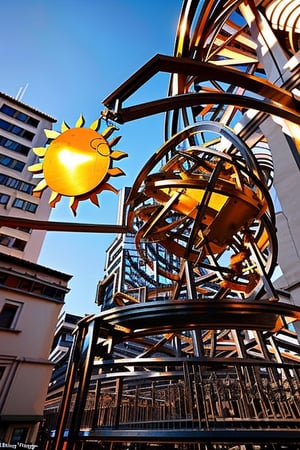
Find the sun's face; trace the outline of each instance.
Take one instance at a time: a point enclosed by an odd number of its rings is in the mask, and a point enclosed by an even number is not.
[[[107,140],[116,128],[112,126],[107,127],[101,134],[97,131],[100,125],[100,119],[96,121],[88,128],[83,128],[84,119],[81,115],[76,124],[75,128],[71,128],[63,122],[60,133],[52,130],[45,130],[46,136],[52,140],[48,147],[33,148],[33,152],[41,158],[40,162],[29,167],[30,172],[43,174],[43,178],[34,189],[33,195],[40,197],[42,193],[48,186],[52,191],[49,203],[53,208],[62,196],[70,197],[70,207],[75,215],[79,201],[89,199],[99,207],[97,195],[105,189],[117,192],[115,188],[107,183],[110,176],[125,175],[121,168],[112,168],[112,161],[127,157],[126,153],[112,150],[113,146],[119,141],[120,137],[116,137],[109,141]]]

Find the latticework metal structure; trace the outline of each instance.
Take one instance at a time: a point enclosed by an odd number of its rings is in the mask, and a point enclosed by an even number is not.
[[[127,233],[118,235],[108,252],[107,276],[100,285],[99,299],[102,309],[98,315],[84,318],[78,325],[52,448],[58,450],[66,439],[66,449],[212,449],[300,449],[300,359],[298,338],[293,325],[300,317],[300,309],[289,301],[288,293],[273,288],[271,280],[277,261],[277,246],[274,209],[269,191],[281,152],[273,135],[279,133],[294,158],[297,171],[300,117],[297,96],[299,81],[299,1],[208,1],[186,0],[183,5],[176,38],[174,56],[157,55],[114,92],[104,101],[106,118],[121,123],[165,111],[165,143],[145,164],[124,200],[123,226]],[[123,105],[137,89],[160,71],[170,72],[169,96],[145,104],[130,106]]]

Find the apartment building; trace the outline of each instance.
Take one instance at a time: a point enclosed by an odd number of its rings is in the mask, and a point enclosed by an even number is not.
[[[9,255],[1,254],[0,261],[0,394],[0,443],[8,443],[14,445],[29,443],[35,443],[40,423],[43,418],[43,409],[49,381],[53,368],[49,358],[57,318],[64,302],[64,298],[69,290],[67,286],[71,276]]]
[[[0,216],[19,217],[30,219],[48,220],[51,210],[47,200],[47,192],[42,200],[32,196],[32,191],[38,181],[28,170],[29,166],[36,162],[37,156],[33,153],[32,148],[37,147],[42,147],[48,142],[43,129],[52,129],[52,124],[57,120],[45,114],[4,93],[0,92]],[[42,230],[33,230],[29,227],[21,227],[13,228],[2,226],[0,221],[0,252],[33,262],[37,261],[46,232]]]
[[[38,259],[46,232],[42,230],[36,230],[26,226],[6,226],[0,218],[0,446],[9,446],[13,448],[31,443],[36,446],[40,425],[43,420],[44,403],[54,364],[49,359],[57,319],[64,303],[64,299],[69,290],[68,283],[70,275],[37,264]],[[41,220],[48,220],[51,210],[46,192],[41,199],[32,196],[32,192],[38,181],[27,168],[38,160],[31,148],[44,146],[48,143],[43,129],[51,129],[55,119],[0,91],[0,217]]]

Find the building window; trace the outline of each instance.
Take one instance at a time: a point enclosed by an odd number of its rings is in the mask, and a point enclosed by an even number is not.
[[[21,428],[14,428],[13,431],[10,441],[11,446],[12,445],[16,445],[19,443],[24,443],[27,441],[27,437],[29,428],[27,427],[23,427]]]
[[[68,342],[73,342],[74,338],[72,334],[68,333],[67,332],[64,336],[64,340]]]
[[[35,134],[18,126],[8,122],[2,119],[0,119],[0,128],[19,136],[30,141],[32,141],[32,140],[35,135]]]
[[[24,145],[12,140],[0,135],[0,145],[10,150],[14,151],[23,155],[27,156],[30,150],[30,147]]]
[[[0,272],[0,284],[3,285],[4,285],[10,288],[17,289],[18,286],[20,281],[18,277],[11,275],[6,273]]]
[[[38,206],[37,204],[18,198],[17,197],[14,201],[12,206],[19,209],[33,213],[35,213]]]
[[[0,234],[0,245],[10,248],[13,248],[17,250],[23,251],[25,248],[27,242],[23,240],[9,236],[2,234]]]
[[[18,171],[18,172],[22,172],[23,169],[25,165],[25,163],[17,160],[6,155],[0,154],[0,164],[11,169]]]
[[[28,279],[20,279],[19,277],[0,271],[0,285],[9,287],[9,288],[33,293],[33,294],[48,298],[53,300],[62,301],[67,291],[63,288],[60,288],[56,286],[52,286],[46,285],[37,281]]]
[[[9,200],[10,196],[9,196],[5,194],[0,194],[0,205],[7,205],[7,204]]]
[[[19,187],[19,190],[26,193],[31,194],[32,194],[32,192],[35,186],[29,183],[22,181]]]
[[[5,104],[3,104],[0,109],[1,112],[7,115],[15,118],[20,121],[28,124],[34,127],[37,127],[40,121],[24,113],[17,110],[12,107]]]
[[[5,303],[2,308],[1,312],[0,313],[0,328],[10,329],[15,324],[15,320],[17,316],[17,312],[20,306],[12,303]]]
[[[12,247],[13,248],[17,250],[23,251],[25,248],[27,242],[20,239],[15,238]]]
[[[0,366],[0,382],[3,377],[6,367],[7,366]]]
[[[19,226],[14,229],[16,229],[26,233],[30,234],[32,233],[32,229],[28,227],[20,226]]]
[[[27,193],[31,195],[35,185],[28,183],[10,176],[6,175],[0,173],[0,185],[2,185]]]

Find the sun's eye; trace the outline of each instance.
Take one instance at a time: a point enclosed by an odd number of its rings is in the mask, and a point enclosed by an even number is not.
[[[52,190],[49,203],[53,208],[63,196],[70,197],[70,207],[75,216],[79,201],[90,199],[95,205],[99,206],[97,194],[106,189],[118,193],[116,189],[108,183],[109,176],[125,175],[119,167],[112,167],[112,161],[121,159],[128,154],[111,149],[120,140],[120,136],[114,138],[110,141],[107,140],[116,129],[113,125],[106,128],[99,134],[100,119],[93,122],[89,128],[83,128],[84,120],[82,114],[77,121],[75,128],[71,128],[63,121],[61,128],[61,133],[51,130],[45,130],[46,136],[52,140],[48,147],[33,148],[34,153],[41,158],[40,162],[29,167],[29,171],[38,174],[42,174],[43,178],[34,189],[33,194],[39,198],[47,187]]]
[[[99,155],[104,156],[106,157],[110,155],[110,148],[107,143],[102,141],[99,139],[93,139],[91,142],[91,147],[95,149]]]

